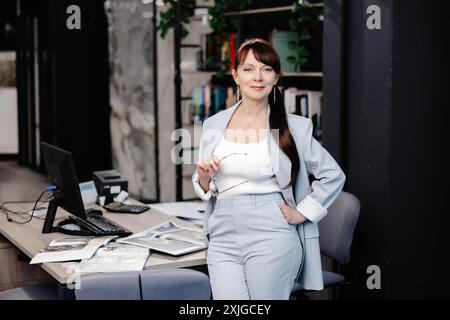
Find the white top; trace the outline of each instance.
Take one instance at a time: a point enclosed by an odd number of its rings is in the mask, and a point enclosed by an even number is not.
[[[282,192],[278,184],[273,170],[268,146],[267,135],[262,140],[256,143],[238,143],[227,140],[223,137],[214,150],[213,154],[222,159],[219,165],[219,169],[215,175],[214,182],[217,187],[219,193],[216,198],[227,198],[247,194],[261,194],[275,192]]]

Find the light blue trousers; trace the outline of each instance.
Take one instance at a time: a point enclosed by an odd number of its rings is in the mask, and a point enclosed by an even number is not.
[[[302,249],[295,225],[288,224],[278,206],[284,202],[281,192],[257,195],[246,195],[223,199],[217,199],[214,210],[209,219],[208,224],[210,239],[207,255],[208,270],[214,299],[227,300],[234,299],[238,300],[259,299],[271,300],[288,299],[301,263]]]

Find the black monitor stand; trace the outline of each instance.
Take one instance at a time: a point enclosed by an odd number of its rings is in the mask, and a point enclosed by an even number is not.
[[[42,233],[46,234],[47,233],[58,232],[59,230],[53,226],[56,213],[57,209],[59,205],[58,203],[58,199],[54,199],[49,202],[49,204],[46,216],[43,227],[42,232]]]

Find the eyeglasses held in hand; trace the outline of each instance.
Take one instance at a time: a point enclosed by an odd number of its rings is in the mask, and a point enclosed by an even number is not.
[[[221,194],[231,189],[248,182],[248,180],[246,180],[241,182],[226,189],[219,192],[217,191],[211,190],[211,194],[216,197]],[[236,152],[229,154],[219,159],[219,161],[221,161],[226,158],[233,155],[247,155],[247,153],[243,153]],[[215,187],[218,189],[215,178],[213,175],[212,180],[212,181]]]
[[[219,161],[220,161],[232,155],[247,155],[247,153],[243,153],[235,152],[230,154],[229,154],[219,159]]]

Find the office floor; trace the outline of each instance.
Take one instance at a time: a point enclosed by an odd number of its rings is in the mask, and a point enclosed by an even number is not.
[[[47,177],[32,170],[18,165],[16,161],[0,161],[0,202],[9,201],[19,201],[36,200],[42,191],[48,184]]]

